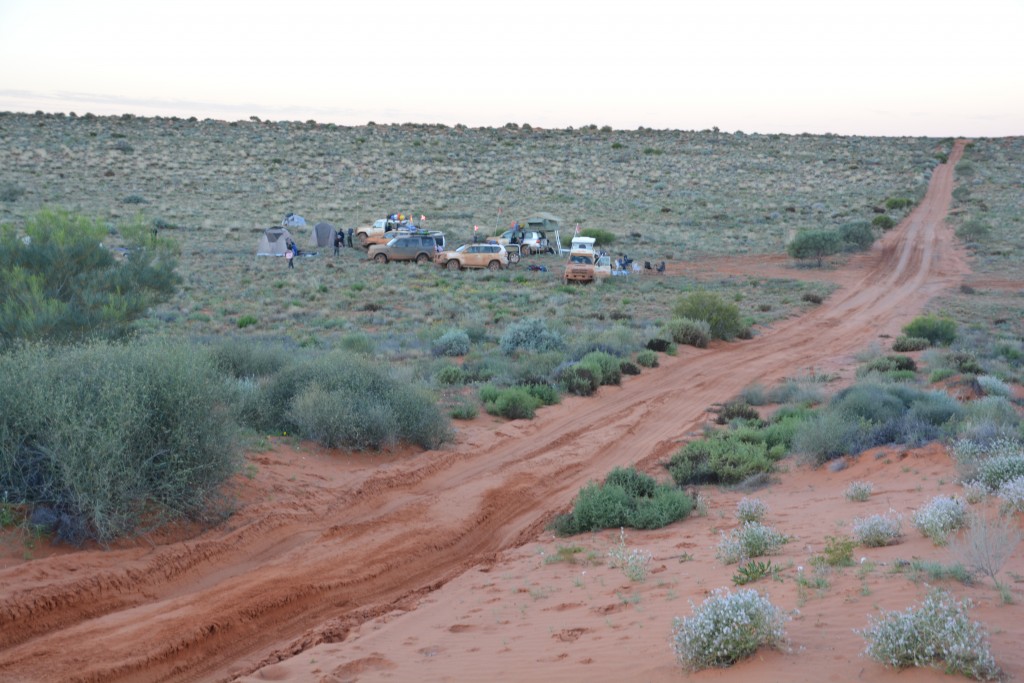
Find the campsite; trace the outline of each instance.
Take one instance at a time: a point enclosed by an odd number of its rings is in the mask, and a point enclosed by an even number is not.
[[[969,605],[1002,676],[1024,676],[1016,627],[1024,598],[1019,499],[1010,488],[978,484],[988,446],[1018,463],[1024,398],[1024,209],[1019,176],[1024,140],[782,135],[640,129],[370,125],[3,113],[0,121],[0,221],[9,244],[29,254],[32,231],[82,214],[103,245],[126,250],[101,267],[153,280],[152,303],[104,337],[47,347],[46,320],[9,327],[34,343],[0,352],[3,399],[3,481],[33,484],[56,443],[73,452],[74,487],[47,468],[45,502],[4,499],[0,563],[0,679],[20,681],[727,680],[948,680],[941,662],[903,672],[865,654],[868,619],[921,604],[937,588]],[[503,269],[451,269],[413,262],[377,263],[358,244],[333,251],[336,231],[368,226],[395,210],[426,218],[423,228],[444,233],[448,249],[501,234],[521,220],[569,245],[576,227],[614,257],[665,265],[585,287],[562,282],[568,254],[532,253]],[[755,588],[784,613],[786,637],[729,667],[689,672],[673,635],[674,624],[723,589]],[[676,520],[655,526],[664,509],[648,500],[646,521],[563,534],[557,527],[583,518],[577,507],[620,467],[673,503]],[[746,506],[783,537],[773,549],[735,561],[726,552]],[[966,519],[1011,520],[998,529],[1009,553],[987,574],[966,543],[983,532]],[[922,514],[936,498],[958,501],[966,516],[937,541]],[[868,544],[858,530],[874,515],[903,525],[886,543]],[[727,468],[685,459],[707,444],[717,455]],[[817,251],[790,248],[812,232],[829,237]],[[289,240],[307,255],[289,267],[282,255]],[[846,413],[831,412],[846,396],[860,401]],[[986,662],[970,661],[983,680],[995,674]],[[110,496],[94,506],[68,492]],[[83,462],[90,447],[106,457]]]

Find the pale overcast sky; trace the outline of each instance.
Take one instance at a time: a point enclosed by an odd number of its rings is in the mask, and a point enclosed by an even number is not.
[[[500,126],[509,122],[552,128],[593,124],[625,129],[644,127],[698,130],[718,126],[722,131],[948,136],[1024,135],[1024,0],[519,0],[512,2],[441,0],[0,0],[0,111],[157,115],[238,120],[254,115],[264,119],[309,120],[347,124],[407,122]]]

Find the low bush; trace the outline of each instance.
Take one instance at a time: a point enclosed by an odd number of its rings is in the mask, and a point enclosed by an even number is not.
[[[998,496],[1002,502],[1004,509],[1014,512],[1024,512],[1024,476],[1017,476],[1002,483],[997,492]]]
[[[859,544],[868,547],[883,547],[897,543],[902,535],[902,516],[892,511],[884,515],[873,515],[869,517],[853,519],[852,532],[854,537]]]
[[[636,364],[630,361],[624,360],[620,362],[620,370],[623,375],[629,375],[633,376],[638,375],[641,373],[640,367]]]
[[[989,238],[992,232],[992,226],[984,221],[976,219],[970,219],[961,224],[955,231],[957,236],[962,240],[966,242],[982,242]]]
[[[678,344],[693,346],[699,348],[706,348],[711,340],[711,329],[709,323],[703,320],[693,320],[686,318],[677,318],[666,324],[666,332],[671,339]]]
[[[620,385],[622,376],[621,367],[619,359],[607,353],[599,351],[594,351],[585,355],[576,365],[591,372],[600,385]]]
[[[856,543],[853,539],[842,537],[826,536],[824,549],[821,555],[816,556],[810,561],[817,565],[822,565],[830,567],[846,567],[854,565],[853,553]]]
[[[1013,394],[1012,388],[1007,384],[998,378],[990,375],[981,375],[976,378],[979,386],[983,394],[987,396],[997,396],[1007,398],[1012,398]]]
[[[872,219],[872,226],[884,230],[888,230],[894,227],[896,224],[895,220],[885,214],[881,214]]]
[[[615,234],[605,230],[592,228],[582,229],[580,235],[587,237],[591,237],[595,239],[597,245],[606,248],[615,243],[616,239],[616,235]]]
[[[469,352],[470,346],[470,339],[468,333],[463,330],[456,329],[452,329],[447,331],[438,338],[432,344],[432,353],[436,356],[445,356],[449,357],[464,356]]]
[[[240,330],[258,323],[258,318],[252,315],[244,315],[239,318],[237,322],[237,326]]]
[[[737,503],[736,516],[740,522],[758,522],[763,518],[767,511],[767,505],[761,499],[744,497]]]
[[[536,409],[543,405],[542,400],[536,397],[526,387],[510,387],[497,390],[497,394],[486,393],[481,389],[481,399],[487,413],[511,419],[533,419]]]
[[[923,350],[929,347],[930,343],[928,339],[920,337],[913,337],[905,335],[900,335],[894,341],[891,349],[895,352],[914,352]]]
[[[740,527],[732,530],[728,535],[723,532],[716,551],[716,557],[725,564],[733,564],[746,560],[778,552],[788,540],[786,536],[772,528],[754,520],[743,523]]]
[[[449,409],[449,415],[452,419],[465,420],[471,420],[476,418],[478,414],[478,409],[476,403],[472,401],[463,399],[459,401]]]
[[[873,491],[873,483],[865,481],[853,481],[847,488],[845,492],[846,499],[855,502],[866,502],[870,497]]]
[[[775,461],[769,454],[769,449],[765,443],[751,443],[740,440],[726,431],[715,433],[709,437],[690,442],[670,458],[668,468],[677,485],[698,484],[736,484],[753,475],[774,471]]]
[[[637,353],[636,362],[639,366],[650,368],[655,368],[659,366],[658,356],[656,352],[649,349],[645,349]]]
[[[957,329],[956,323],[953,319],[930,315],[924,315],[916,318],[906,325],[902,331],[907,337],[915,337],[928,339],[931,344],[948,346],[955,340]]]
[[[678,660],[685,669],[695,671],[713,667],[727,667],[753,654],[760,647],[786,649],[785,624],[788,618],[783,611],[752,589],[741,589],[733,593],[726,589],[717,589],[697,607],[691,602],[692,616],[674,620],[672,635],[672,646]]]
[[[560,350],[564,345],[562,335],[555,331],[549,330],[543,319],[531,318],[510,323],[500,338],[499,344],[503,353],[507,355],[522,351],[538,352]]]
[[[6,500],[47,511],[54,521],[50,527],[61,540],[77,544],[91,537],[103,543],[176,518],[207,520],[224,512],[228,504],[220,485],[237,470],[239,460],[231,408],[231,388],[205,350],[162,340],[119,346],[103,344],[64,348],[28,347],[0,356],[0,488]]]
[[[818,267],[822,265],[825,257],[838,253],[842,248],[843,240],[839,232],[832,230],[806,230],[798,233],[787,245],[787,253],[793,258],[801,260],[816,260]]]
[[[569,393],[582,396],[589,396],[594,394],[600,385],[599,380],[592,371],[577,364],[574,364],[564,369],[559,375],[559,382],[565,389]]]
[[[211,345],[208,350],[210,356],[219,373],[236,379],[259,378],[268,377],[278,372],[291,363],[291,357],[284,347],[278,344],[247,339],[228,338]]]
[[[819,305],[823,302],[824,298],[819,294],[811,292],[807,292],[801,296],[801,300],[805,302],[814,304]]]
[[[913,200],[905,197],[889,197],[885,203],[885,207],[890,210],[901,210],[913,205]]]
[[[556,387],[547,383],[533,383],[524,385],[528,393],[540,401],[542,405],[555,405],[560,403],[561,395]]]
[[[615,468],[606,478],[602,484],[592,482],[581,490],[570,513],[557,517],[551,525],[560,535],[569,535],[611,528],[627,527],[641,529],[652,529],[664,527],[689,515],[694,505],[693,499],[683,491],[664,484],[657,484],[653,478],[634,469]]]
[[[982,483],[991,491],[997,490],[1011,480],[1024,476],[1024,454],[1009,455],[997,455],[988,457],[978,463],[976,474],[976,480]]]
[[[748,328],[741,317],[739,309],[735,304],[729,303],[716,294],[704,291],[697,291],[689,294],[680,299],[673,309],[674,317],[706,322],[709,326],[711,336],[716,339],[731,340],[744,334]]]
[[[937,545],[945,545],[951,533],[967,526],[967,507],[965,502],[962,498],[947,496],[938,496],[931,499],[927,504],[915,511],[912,518],[913,523],[918,530],[933,541]]]
[[[434,375],[437,382],[443,385],[460,385],[466,383],[466,373],[457,365],[446,364],[441,366]]]
[[[972,622],[967,615],[970,601],[958,602],[944,591],[933,590],[918,607],[911,607],[904,611],[883,612],[879,618],[869,617],[868,627],[860,633],[867,642],[865,654],[886,666],[898,669],[939,665],[948,674],[958,674],[982,681],[998,680],[1002,675],[990,651],[985,631],[978,622]]]
[[[856,221],[844,224],[839,227],[839,235],[846,250],[855,251],[861,251],[869,249],[873,244],[875,237],[871,224],[867,221]]]
[[[730,401],[723,404],[717,411],[715,421],[717,424],[724,425],[736,420],[743,420],[747,421],[760,422],[760,418],[759,414],[755,408],[743,401]]]
[[[860,367],[857,372],[858,377],[862,377],[871,372],[887,373],[895,371],[916,371],[917,367],[915,361],[908,356],[898,355],[888,355],[874,358]]]

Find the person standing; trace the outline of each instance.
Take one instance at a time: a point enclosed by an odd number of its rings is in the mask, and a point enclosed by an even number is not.
[[[335,233],[333,244],[334,246],[334,256],[340,256],[340,248],[344,243],[344,239],[341,229]]]
[[[289,268],[294,268],[294,253],[292,249],[287,249],[285,255],[286,260]]]
[[[353,248],[353,234],[354,230],[350,227],[347,231],[347,248]]]

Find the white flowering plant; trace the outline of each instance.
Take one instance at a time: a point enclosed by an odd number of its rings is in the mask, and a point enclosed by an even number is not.
[[[933,590],[918,607],[911,607],[904,611],[883,612],[879,618],[869,617],[869,627],[859,632],[867,642],[865,654],[886,666],[898,669],[940,665],[946,673],[961,674],[977,680],[988,681],[1000,679],[1001,673],[990,651],[985,631],[978,622],[972,622],[967,615],[970,601],[958,602],[943,590]]]
[[[845,492],[845,499],[856,502],[864,502],[869,499],[873,491],[873,483],[866,481],[853,481],[847,488]]]
[[[1002,503],[1004,509],[1013,512],[1024,512],[1024,476],[1019,476],[1005,482],[999,487],[997,494]]]
[[[884,515],[874,515],[863,518],[855,518],[852,523],[852,534],[859,544],[868,547],[881,547],[897,543],[902,535],[902,516],[892,510]]]
[[[637,548],[629,549],[626,545],[626,537],[624,528],[620,528],[619,543],[608,551],[607,555],[610,567],[622,569],[623,573],[632,581],[641,582],[646,580],[653,554],[649,551]]]
[[[914,526],[937,545],[945,545],[951,533],[967,526],[967,505],[964,499],[953,496],[938,496],[933,498],[926,504],[914,512],[913,519]]]
[[[745,560],[770,554],[778,551],[788,540],[786,536],[771,527],[753,521],[743,523],[740,527],[733,529],[727,536],[723,531],[716,553],[719,560],[726,564],[734,564]]]
[[[763,518],[767,511],[767,506],[761,499],[743,497],[737,505],[736,514],[738,520],[742,522],[758,522]]]
[[[790,617],[754,589],[740,589],[734,593],[721,587],[698,606],[691,601],[693,616],[675,619],[672,634],[672,646],[679,662],[684,668],[693,671],[714,667],[727,667],[751,655],[761,646],[785,650],[788,646],[784,627]]]

